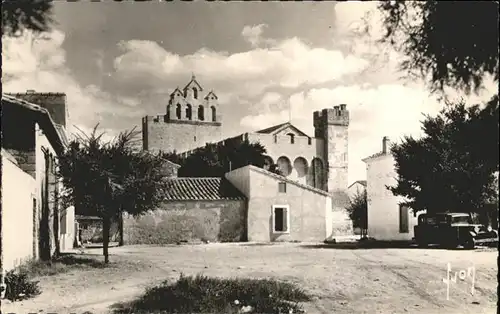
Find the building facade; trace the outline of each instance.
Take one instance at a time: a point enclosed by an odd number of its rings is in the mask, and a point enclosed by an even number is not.
[[[264,146],[267,152],[265,169],[273,164],[277,165],[286,178],[311,187],[327,192],[333,196],[332,207],[334,218],[334,234],[349,235],[353,233],[352,224],[345,210],[349,203],[348,188],[348,140],[349,112],[345,104],[313,112],[314,137],[309,136],[289,122],[276,125],[258,131],[245,133],[229,139],[223,139],[221,134],[222,120],[217,97],[212,90],[202,98],[201,93],[203,89],[193,76],[190,82],[181,91],[178,87],[171,95],[166,107],[166,113],[158,116],[147,116],[143,118],[143,150],[173,152],[186,156],[209,143],[223,143],[229,140],[247,140],[253,143],[258,142]]]
[[[411,240],[414,236],[414,227],[417,223],[417,217],[409,208],[400,204],[403,199],[394,195],[386,187],[396,185],[397,175],[395,168],[395,160],[389,150],[389,139],[384,137],[382,143],[382,151],[378,153],[363,159],[367,166],[367,196],[368,236],[377,240],[384,241],[396,241],[400,240],[404,241]]]
[[[193,75],[191,81],[182,89],[176,88],[170,95],[169,101],[166,105],[164,114],[153,116],[147,116],[142,119],[143,150],[156,151],[161,150],[167,152],[175,151],[180,153],[191,150],[204,145],[208,142],[218,142],[222,137],[221,129],[222,123],[222,118],[219,112],[218,96],[212,91],[203,96],[204,91]]]
[[[60,116],[56,122],[43,102],[35,104],[9,94],[2,94],[2,244],[2,268],[7,270],[16,266],[31,258],[38,258],[47,259],[58,250],[72,249],[74,234],[74,207],[63,208],[59,197],[62,183],[56,178],[57,156],[62,153],[67,145],[65,134],[65,116]],[[46,97],[51,99],[60,97],[60,94],[38,94],[42,100]],[[65,112],[65,99],[60,108],[61,112]]]

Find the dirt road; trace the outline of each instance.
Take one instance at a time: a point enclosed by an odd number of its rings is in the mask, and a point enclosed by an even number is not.
[[[93,270],[81,273],[70,273],[40,279],[44,293],[33,300],[7,305],[2,312],[26,313],[30,312],[61,313],[110,313],[114,304],[135,298],[143,292],[145,287],[167,279],[176,280],[180,274],[193,275],[201,273],[212,276],[237,277],[272,277],[297,283],[314,296],[314,301],[304,306],[308,313],[496,313],[497,291],[497,251],[492,249],[485,251],[426,249],[344,249],[302,244],[253,245],[249,244],[209,244],[207,245],[158,247],[138,246],[128,246],[111,249],[111,260],[119,262],[120,267]],[[453,272],[475,265],[475,295],[471,294],[471,278],[450,284],[450,299],[446,301],[446,285],[443,281],[449,261]],[[86,253],[100,255],[100,250],[90,250]]]

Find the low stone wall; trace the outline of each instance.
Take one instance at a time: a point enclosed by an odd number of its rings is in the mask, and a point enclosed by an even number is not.
[[[244,241],[246,236],[246,201],[189,201],[164,203],[160,208],[137,217],[124,215],[124,244],[169,244],[181,241],[195,242],[200,241],[223,242],[235,242]]]

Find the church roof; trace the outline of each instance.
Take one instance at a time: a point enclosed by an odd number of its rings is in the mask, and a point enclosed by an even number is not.
[[[168,185],[167,187],[165,200],[170,201],[191,201],[214,200],[246,200],[245,196],[228,181],[224,178],[192,177],[181,177],[177,178],[171,178],[167,179]]]
[[[268,128],[257,131],[256,132],[256,133],[267,134],[273,134],[277,133],[282,130],[287,128],[291,128],[293,129],[302,136],[306,136],[309,137],[308,135],[293,125],[289,122],[285,122]]]
[[[204,99],[208,99],[210,95],[214,96],[215,99],[218,99],[217,95],[212,91],[210,91],[205,97]]]
[[[191,87],[192,85],[196,85],[197,88],[201,91],[203,91],[203,89],[200,84],[196,81],[195,75],[192,75],[192,77],[190,81],[184,88],[184,90]]]

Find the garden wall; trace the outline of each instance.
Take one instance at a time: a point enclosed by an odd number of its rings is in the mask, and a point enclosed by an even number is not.
[[[124,215],[124,244],[169,244],[181,241],[195,242],[199,241],[224,242],[237,242],[246,240],[246,201],[238,200],[205,200],[201,201],[170,201],[163,204],[159,209],[147,213],[137,218],[128,215]]]

